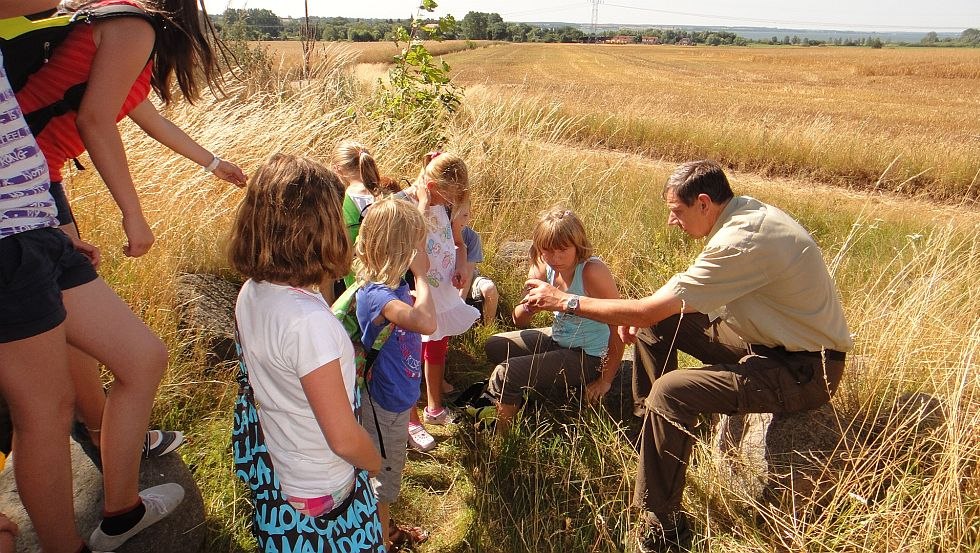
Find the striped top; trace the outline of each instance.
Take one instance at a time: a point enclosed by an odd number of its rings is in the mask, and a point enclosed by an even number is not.
[[[93,39],[93,28],[91,24],[77,24],[65,39],[54,51],[49,61],[30,77],[25,85],[15,96],[26,114],[38,109],[52,104],[62,99],[66,90],[72,86],[88,80],[97,48]],[[60,182],[62,178],[61,169],[67,161],[82,154],[86,149],[78,132],[76,124],[76,112],[72,111],[52,119],[36,138],[47,161],[52,182]],[[147,98],[151,87],[150,81],[153,62],[148,62],[132,86],[116,119],[117,122],[127,116],[129,112]],[[136,4],[126,1],[99,2],[99,5],[116,4]]]
[[[4,69],[2,52],[0,52],[0,239],[19,233],[40,228],[57,226],[57,210],[49,191],[50,182],[46,164],[18,106]]]

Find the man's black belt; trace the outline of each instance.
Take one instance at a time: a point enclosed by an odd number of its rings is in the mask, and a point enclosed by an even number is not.
[[[835,361],[845,361],[847,353],[835,350],[827,349],[822,352],[818,351],[814,352],[808,351],[789,351],[783,346],[772,347],[759,344],[750,344],[749,350],[757,354],[764,354],[767,352],[772,352],[778,355],[791,355],[821,357],[824,354],[827,359]]]

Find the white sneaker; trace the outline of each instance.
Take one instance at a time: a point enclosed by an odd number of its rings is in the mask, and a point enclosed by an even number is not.
[[[446,406],[432,414],[426,406],[423,410],[423,419],[426,423],[438,425],[446,425],[454,423],[456,418],[456,413]]]
[[[419,451],[426,452],[430,451],[436,447],[436,442],[433,436],[429,434],[423,425],[410,422],[408,427],[409,431],[408,442],[410,446]]]
[[[100,524],[93,532],[88,543],[89,547],[94,550],[109,551],[116,549],[136,534],[169,515],[182,500],[185,494],[184,489],[177,483],[168,483],[149,488],[139,493],[146,510],[144,516],[133,528],[119,535],[109,535],[103,532]]]

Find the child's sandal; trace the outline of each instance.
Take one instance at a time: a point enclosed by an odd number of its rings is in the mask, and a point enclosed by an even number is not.
[[[397,524],[393,524],[388,536],[388,541],[390,545],[389,552],[395,552],[404,549],[412,549],[416,546],[425,542],[429,536],[429,532],[421,528],[422,527]]]

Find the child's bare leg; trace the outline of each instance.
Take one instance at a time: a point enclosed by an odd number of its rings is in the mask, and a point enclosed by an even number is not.
[[[498,403],[497,408],[497,417],[495,427],[495,431],[497,435],[503,435],[508,432],[516,415],[519,410],[519,406],[511,404]]]
[[[386,548],[390,550],[391,543],[388,538],[390,530],[390,504],[378,501],[377,505],[378,509],[378,514],[382,527],[382,536],[384,536]]]
[[[426,388],[428,411],[433,412],[439,411],[443,407],[442,402],[443,389],[442,384],[444,380],[445,372],[445,363],[434,363],[429,361],[425,361],[424,368],[424,374],[426,382]]]
[[[105,389],[102,384],[98,361],[75,347],[69,347],[68,356],[70,369],[75,389],[75,414],[85,427],[95,447],[101,447],[101,434],[102,420],[106,399]]]
[[[75,529],[70,458],[67,436],[73,405],[73,393],[65,343],[65,324],[51,330],[26,339],[0,344],[0,391],[8,402],[15,430],[13,447],[17,458],[14,468],[19,494],[37,533],[43,551],[51,553],[75,553],[83,544]]]
[[[105,497],[104,508],[106,512],[124,511],[138,504],[138,473],[141,453],[157,388],[167,364],[167,349],[153,333],[100,278],[86,284],[65,291],[63,296],[68,315],[66,326],[69,343],[102,362],[114,376],[114,382],[106,400],[102,423],[102,451]],[[112,329],[111,335],[103,329]]]
[[[485,279],[481,284],[481,293],[484,299],[483,308],[483,320],[486,325],[495,320],[499,302],[499,293],[494,283]]]

